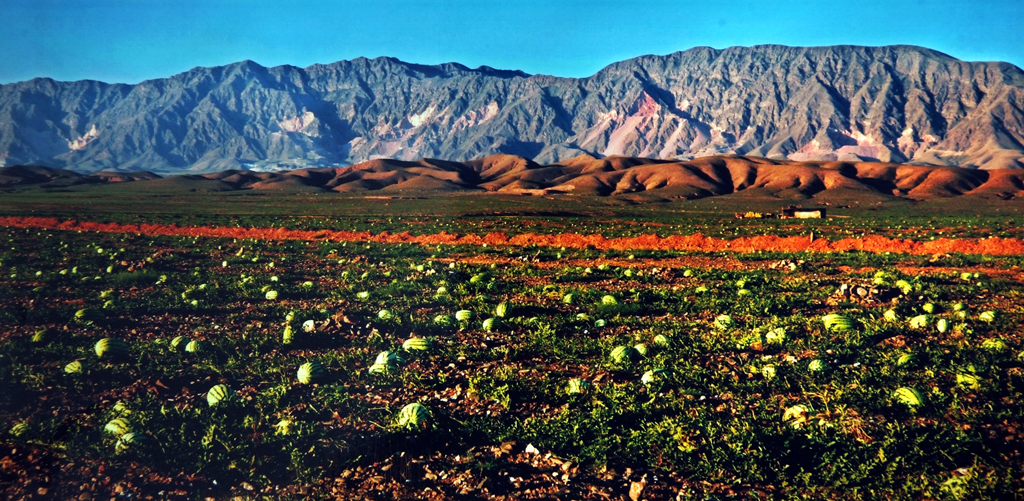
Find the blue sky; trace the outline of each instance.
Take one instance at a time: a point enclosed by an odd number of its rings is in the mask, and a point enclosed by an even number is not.
[[[132,83],[171,75],[198,66],[212,66],[250,59],[266,66],[285,64],[303,66],[359,57],[393,56],[408,62],[431,64],[454,61],[473,67],[480,65],[573,77],[588,76],[609,63],[645,54],[665,54],[698,46],[724,47],[770,43],[799,46],[845,44],[870,45],[909,44],[929,47],[968,61],[1007,61],[1024,67],[1024,1],[917,0],[907,1],[848,0],[843,2],[750,1],[535,1],[443,0],[432,2],[382,0],[372,2],[265,0],[0,0],[0,19],[5,19],[0,45],[0,84],[43,76],[64,80],[90,79]]]

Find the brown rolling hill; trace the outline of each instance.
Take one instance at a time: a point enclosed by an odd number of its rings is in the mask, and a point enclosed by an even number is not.
[[[541,194],[564,194],[582,196],[619,196],[647,194],[670,199],[690,199],[737,194],[794,199],[841,195],[874,199],[880,196],[922,200],[967,195],[1008,198],[1024,195],[1024,170],[981,170],[875,162],[812,161],[797,162],[740,156],[714,156],[681,162],[646,158],[578,156],[559,163],[543,165],[523,157],[499,154],[465,162],[424,159],[416,161],[377,159],[345,167],[269,172],[231,170],[208,174],[161,177],[148,172],[122,173],[103,172],[86,176],[60,169],[26,166],[0,168],[0,189],[52,188],[132,182],[134,192],[262,190],[286,193],[311,192],[331,192],[353,194],[373,192],[429,192],[435,194],[471,192],[536,195]]]

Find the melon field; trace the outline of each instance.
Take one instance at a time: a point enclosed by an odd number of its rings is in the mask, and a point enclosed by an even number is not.
[[[733,220],[734,207],[702,203],[564,208],[568,202],[510,199],[465,197],[450,203],[416,199],[278,202],[206,195],[165,201],[171,209],[133,208],[129,199],[30,204],[9,194],[0,208],[0,491],[9,499],[663,499],[1015,499],[1024,497],[1024,311],[1020,204],[1012,201],[968,215],[909,210],[837,209],[825,220]]]

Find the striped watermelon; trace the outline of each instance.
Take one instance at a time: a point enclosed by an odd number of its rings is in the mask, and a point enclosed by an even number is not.
[[[663,334],[659,334],[654,337],[653,341],[654,345],[655,345],[661,348],[668,348],[671,344],[671,338]]]
[[[562,301],[565,304],[574,304],[575,299],[574,294],[570,293],[563,296]]]
[[[617,346],[612,351],[610,357],[613,364],[619,366],[629,366],[636,362],[640,357],[640,353],[635,348],[628,346]]]
[[[213,407],[224,401],[232,396],[230,389],[226,384],[218,384],[210,389],[207,394],[207,399],[209,406]]]
[[[430,417],[430,410],[418,402],[409,404],[402,408],[397,419],[397,424],[400,428],[409,429],[416,429],[424,427],[429,423]]]
[[[189,343],[190,339],[185,336],[177,336],[171,340],[170,344],[170,348],[174,351],[183,351]]]
[[[95,352],[100,359],[115,359],[124,357],[128,355],[129,347],[127,343],[119,339],[113,338],[104,338],[97,342],[94,347]]]
[[[647,344],[642,343],[632,346],[640,356],[644,357],[648,356],[649,350]]]
[[[948,331],[949,327],[949,321],[943,317],[936,322],[936,330],[940,333],[944,333]]]
[[[986,311],[979,314],[979,319],[984,322],[989,323],[993,322],[997,317],[996,312],[992,311]]]
[[[401,370],[397,364],[381,363],[373,363],[368,369],[368,373],[375,376],[384,375],[396,374]]]
[[[292,327],[288,324],[284,329],[282,336],[282,344],[287,345],[291,344],[294,339],[294,335]]]
[[[317,382],[325,376],[326,372],[320,363],[313,362],[307,362],[299,367],[297,374],[298,381],[303,384],[309,384]]]
[[[1006,343],[1001,339],[995,338],[985,340],[982,344],[980,348],[990,351],[997,352],[1001,352],[1006,351],[1008,347]]]
[[[460,310],[456,312],[455,317],[459,322],[467,322],[472,319],[474,315],[471,310]]]
[[[129,432],[131,428],[127,420],[120,418],[116,418],[107,423],[104,428],[104,431],[109,434],[119,437]]]
[[[129,432],[121,435],[114,449],[120,452],[130,449],[140,448],[146,444],[148,440],[148,436],[143,433]]]
[[[190,340],[185,347],[185,351],[188,353],[201,353],[204,349],[204,343],[200,340]]]
[[[431,339],[418,337],[407,339],[403,344],[403,349],[407,351],[427,351],[433,349],[433,343]]]
[[[78,360],[76,360],[66,365],[64,369],[65,373],[70,374],[79,374],[83,371],[82,363]]]
[[[404,363],[404,361],[399,354],[389,351],[383,351],[378,354],[375,360],[375,364],[381,364],[398,365]]]
[[[897,360],[897,366],[904,367],[909,367],[913,366],[916,362],[917,358],[913,353],[906,353],[901,355]]]
[[[842,332],[852,330],[854,325],[853,319],[847,316],[838,314],[830,314],[822,317],[822,321],[825,327],[826,331]]]
[[[975,375],[971,373],[967,372],[962,372],[957,374],[956,379],[958,385],[964,388],[969,389],[976,390],[980,389],[981,385],[980,384],[981,380]]]
[[[496,318],[489,318],[483,321],[482,326],[483,330],[487,332],[492,332],[496,328],[498,323]]]
[[[926,399],[918,390],[908,387],[901,387],[894,392],[894,399],[898,402],[912,408],[920,407],[926,405]]]
[[[506,318],[509,313],[510,309],[509,303],[506,301],[502,301],[495,309],[495,316],[498,318]]]
[[[378,312],[378,317],[380,320],[387,321],[392,319],[393,318],[393,314],[390,310],[386,309],[383,309]]]
[[[91,324],[102,321],[105,317],[100,310],[93,308],[84,308],[77,311],[74,316],[76,321],[86,324]]]
[[[456,322],[451,315],[438,314],[433,320],[434,324],[439,326],[446,327],[452,326]]]
[[[818,359],[814,359],[809,362],[808,366],[808,370],[812,372],[824,372],[828,370],[828,364],[824,360]]]
[[[26,435],[30,432],[30,428],[27,422],[23,422],[15,423],[8,431],[9,435],[16,437],[21,437]]]

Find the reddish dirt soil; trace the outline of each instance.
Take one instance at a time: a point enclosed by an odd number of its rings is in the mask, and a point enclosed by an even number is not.
[[[925,255],[956,253],[991,255],[1014,255],[1024,253],[1024,240],[1011,238],[957,239],[940,238],[921,242],[874,236],[833,241],[803,237],[758,236],[723,239],[694,235],[661,237],[654,235],[644,235],[633,237],[606,238],[600,235],[561,234],[549,235],[526,233],[510,236],[503,233],[490,233],[483,236],[442,232],[437,234],[416,236],[408,233],[379,233],[323,230],[311,231],[280,228],[196,227],[180,227],[176,225],[99,223],[36,217],[0,217],[0,226],[47,229],[154,235],[276,240],[318,240],[393,243],[480,245],[546,246],[550,247],[591,248],[603,250],[666,250],[716,252],[720,251],[745,252],[767,251],[776,252],[837,252],[853,250],[878,253],[886,252]]]

